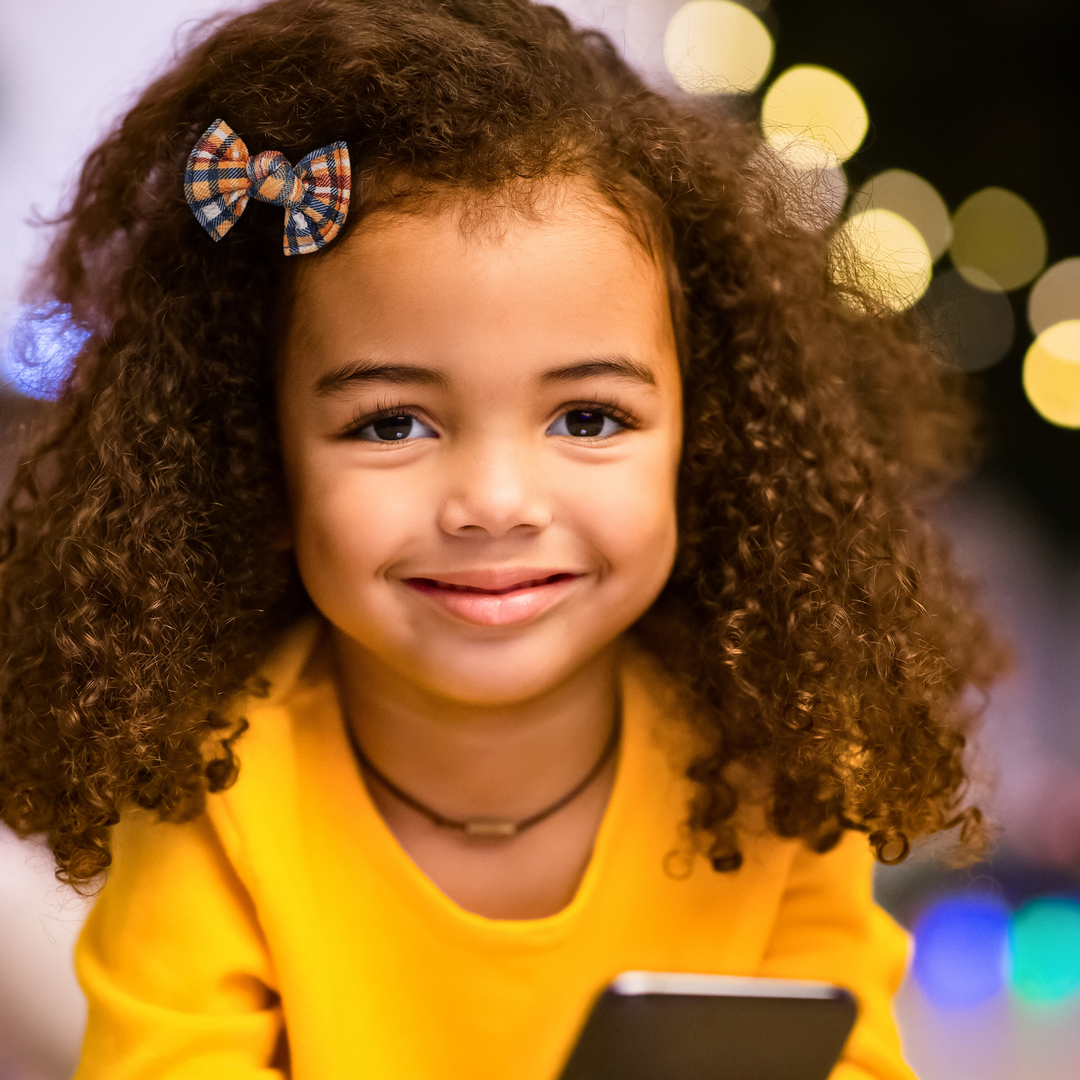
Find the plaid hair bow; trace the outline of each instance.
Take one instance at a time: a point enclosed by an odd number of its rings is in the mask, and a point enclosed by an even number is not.
[[[345,221],[350,197],[351,173],[347,145],[340,140],[307,155],[293,168],[279,151],[264,151],[252,157],[243,141],[222,119],[217,119],[200,138],[188,158],[184,184],[185,196],[196,218],[216,242],[233,227],[251,198],[285,208],[284,255],[312,253],[332,241]]]

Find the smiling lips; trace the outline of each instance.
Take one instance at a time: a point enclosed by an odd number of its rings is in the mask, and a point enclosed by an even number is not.
[[[530,568],[445,574],[439,578],[415,577],[405,579],[406,585],[430,598],[450,613],[469,623],[487,626],[505,626],[525,621],[544,613],[563,596],[570,584],[583,575],[562,571],[534,570]]]

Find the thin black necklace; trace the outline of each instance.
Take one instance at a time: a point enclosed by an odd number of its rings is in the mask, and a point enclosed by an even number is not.
[[[553,803],[535,814],[518,821],[493,818],[475,818],[460,820],[448,818],[401,789],[384,775],[365,754],[349,719],[345,717],[345,727],[353,753],[361,769],[369,774],[394,797],[404,804],[422,815],[437,826],[461,832],[468,836],[498,839],[509,839],[547,819],[582,794],[598,777],[614,753],[620,741],[622,715],[618,713],[610,736],[600,756],[585,777],[568,792]]]

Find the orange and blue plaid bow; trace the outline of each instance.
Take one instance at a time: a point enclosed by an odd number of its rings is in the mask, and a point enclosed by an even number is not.
[[[351,174],[347,145],[339,141],[308,154],[293,168],[279,151],[265,151],[251,157],[244,141],[220,118],[200,138],[188,158],[185,180],[185,195],[198,221],[217,242],[235,225],[250,197],[285,208],[284,254],[293,255],[314,252],[333,240],[345,221],[350,196]]]

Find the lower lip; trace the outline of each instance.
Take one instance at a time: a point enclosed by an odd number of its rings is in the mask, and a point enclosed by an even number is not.
[[[506,626],[521,623],[537,617],[547,611],[563,597],[568,589],[581,575],[557,575],[541,584],[534,584],[509,592],[492,593],[460,590],[436,585],[425,579],[407,579],[405,584],[428,597],[454,616],[473,625],[490,626]]]

